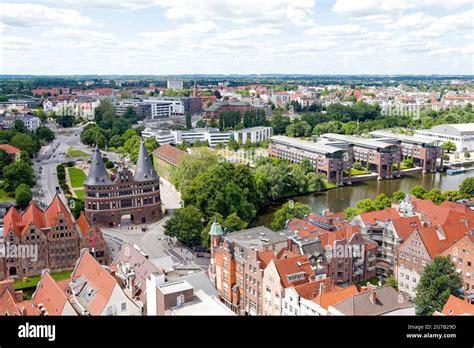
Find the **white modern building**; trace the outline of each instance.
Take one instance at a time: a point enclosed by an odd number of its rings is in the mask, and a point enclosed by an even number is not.
[[[181,80],[168,80],[167,83],[167,87],[168,89],[181,90],[183,89],[183,81]]]
[[[255,127],[238,130],[232,132],[234,140],[238,141],[245,144],[248,140],[252,143],[259,143],[264,140],[269,139],[272,135],[272,127],[265,127],[261,126],[259,127]]]
[[[172,110],[172,103],[169,101],[160,100],[156,99],[148,99],[143,101],[145,102],[143,103],[150,104],[151,106],[151,119],[166,118],[171,116]]]
[[[155,138],[160,145],[165,144],[173,144],[174,142],[174,137],[172,133],[168,131],[158,130],[148,129],[144,129],[146,130],[142,131],[142,136],[145,138]]]
[[[416,130],[414,135],[419,135],[425,137],[431,138],[442,142],[451,141],[456,145],[457,152],[470,152],[474,151],[474,123],[466,123],[462,124],[447,124],[439,125],[435,126],[428,130],[429,129]]]

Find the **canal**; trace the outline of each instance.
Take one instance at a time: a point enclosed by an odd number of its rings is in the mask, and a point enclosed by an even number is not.
[[[374,199],[378,194],[385,193],[388,197],[395,191],[400,190],[407,193],[415,186],[420,185],[429,190],[435,188],[442,190],[457,190],[459,186],[465,178],[474,176],[474,171],[470,170],[463,174],[455,175],[448,175],[444,173],[426,174],[415,174],[412,176],[405,176],[399,179],[382,180],[380,181],[374,180],[336,188],[324,192],[291,197],[294,201],[310,205],[314,213],[321,214],[325,209],[334,212],[339,212],[348,207],[352,207],[359,201],[366,198]],[[291,199],[285,199],[269,206],[259,212],[257,218],[252,222],[252,226],[264,225],[270,227],[275,211],[279,209],[283,203]]]

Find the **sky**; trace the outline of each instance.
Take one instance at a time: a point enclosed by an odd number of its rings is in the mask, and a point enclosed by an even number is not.
[[[60,75],[85,74],[162,75],[185,74],[455,74],[474,74],[474,8],[472,0],[72,0],[0,1],[0,74],[37,74]]]

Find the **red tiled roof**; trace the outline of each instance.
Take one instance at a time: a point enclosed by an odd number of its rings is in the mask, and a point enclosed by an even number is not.
[[[286,288],[290,286],[293,286],[308,282],[313,273],[311,265],[306,255],[302,256],[298,256],[289,258],[285,258],[273,261],[280,277],[283,287]],[[304,272],[304,279],[290,282],[287,276],[299,273]]]
[[[13,228],[16,235],[20,238],[28,229],[32,222],[39,229],[56,225],[56,219],[59,212],[63,213],[65,218],[69,225],[73,226],[73,222],[71,214],[57,194],[56,194],[48,208],[44,211],[33,202],[31,202],[27,209],[21,214],[15,207],[11,207],[5,215],[4,218],[4,226],[6,231]]]
[[[3,149],[6,153],[10,154],[14,154],[22,152],[21,151],[21,150],[11,145],[7,144],[0,144],[0,149]]]
[[[179,164],[182,159],[183,156],[187,154],[187,152],[181,150],[171,145],[167,144],[163,144],[158,148],[153,151],[153,154],[159,158],[163,156],[171,158],[174,163]]]
[[[48,207],[45,211],[45,216],[46,226],[54,226],[59,213],[62,213],[68,224],[72,226],[73,224],[72,216],[60,198],[57,193]]]
[[[332,280],[329,278],[327,278],[322,280],[308,283],[295,286],[294,288],[300,297],[310,300],[314,299],[315,297],[319,295],[321,284],[323,284],[324,288],[323,292],[332,290]]]
[[[111,296],[116,283],[116,281],[112,275],[106,270],[92,257],[88,251],[84,250],[74,271],[71,278],[75,279],[83,276],[87,281],[97,292],[89,303],[87,309],[91,315],[101,315],[103,312]]]
[[[400,217],[396,219],[393,220],[393,224],[396,231],[400,239],[404,241],[408,238],[412,231],[414,231],[414,230],[422,227],[422,224],[418,216],[414,216],[412,217]]]
[[[363,221],[366,225],[371,225],[375,224],[377,220],[380,221],[385,221],[389,219],[394,220],[399,218],[400,216],[395,208],[388,208],[377,211],[368,212],[360,214],[360,216]]]
[[[442,313],[444,315],[452,315],[454,316],[470,314],[468,315],[474,315],[474,305],[469,303],[466,301],[451,295],[443,308]]]
[[[89,223],[86,218],[84,212],[81,212],[79,217],[76,221],[76,222],[80,229],[82,234],[82,236],[87,235],[89,231]]]
[[[417,230],[431,258],[434,258],[468,234],[468,227],[462,222],[458,223],[447,224],[440,226],[429,226]],[[444,232],[445,238],[441,238],[437,231],[439,229]]]
[[[268,264],[269,264],[271,260],[275,259],[274,253],[273,250],[265,250],[267,251],[262,251],[258,253],[258,259],[260,262],[260,267],[261,269],[265,269]]]
[[[33,296],[32,300],[34,300],[38,305],[42,303],[46,309],[49,315],[61,315],[65,305],[68,300],[66,296],[59,286],[56,283],[48,272],[44,272]]]
[[[338,288],[334,290],[324,293],[315,297],[312,301],[318,304],[327,310],[329,306],[333,306],[342,301],[350,297],[359,293],[357,288],[354,284],[344,288]]]

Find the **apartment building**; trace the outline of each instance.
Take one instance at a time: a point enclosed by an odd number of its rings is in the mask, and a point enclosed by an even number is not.
[[[348,150],[333,146],[284,136],[272,136],[268,155],[285,159],[292,163],[299,163],[305,159],[309,160],[312,165],[316,168],[317,173],[323,173],[327,176],[327,180],[332,183],[339,185],[344,185],[344,180],[347,184],[351,184],[351,172],[352,160]],[[344,178],[343,170],[348,170],[349,175],[346,181]]]
[[[469,231],[464,222],[452,222],[444,225],[435,225],[414,229],[405,242],[396,249],[396,263],[394,273],[400,290],[411,298],[416,297],[416,288],[418,284],[424,268],[433,261],[436,256],[440,255],[449,248],[451,252],[454,252],[453,246],[467,235]],[[451,255],[454,260],[459,261],[457,256]],[[463,260],[461,256],[461,264]],[[466,284],[470,285],[470,281]]]
[[[364,213],[354,217],[351,223],[360,227],[361,232],[368,238],[377,244],[377,262],[376,266],[377,270],[377,274],[385,276],[391,275],[396,261],[396,248],[408,238],[410,234],[414,229],[422,227],[422,223],[417,216],[409,217],[401,217],[395,208],[387,208],[377,211]]]
[[[324,269],[327,277],[333,280],[335,284],[344,285],[356,283],[367,280],[375,276],[376,264],[377,244],[361,235],[359,226],[353,226],[344,220],[341,214],[327,214],[323,216],[311,215],[302,220],[298,219],[294,219],[289,222],[288,228],[295,232],[295,236],[290,237],[290,249],[302,255],[307,254],[316,265],[315,269]],[[314,243],[307,241],[312,239]]]
[[[287,240],[291,232],[287,231],[275,232],[263,226],[226,234],[216,220],[210,229],[211,245],[211,260],[209,274],[211,281],[217,290],[222,301],[230,308],[237,313],[251,315],[260,315],[264,313],[262,287],[263,273],[266,265],[286,248],[288,244]]]
[[[345,149],[349,151],[352,161],[359,162],[363,164],[371,166],[374,171],[378,174],[378,180],[386,178],[400,177],[400,165],[402,157],[401,152],[400,141],[396,139],[396,144],[392,142],[385,142],[373,139],[369,139],[352,136],[329,133],[321,135],[319,141],[327,145]],[[396,171],[394,175],[394,170]]]
[[[435,172],[443,169],[443,159],[444,151],[437,140],[431,138],[419,136],[412,136],[380,130],[369,133],[375,138],[380,141],[387,142],[396,142],[401,141],[401,150],[403,159],[412,158],[415,164],[421,166],[423,173],[430,172]],[[439,166],[436,166],[439,158]]]
[[[264,292],[264,315],[282,315],[283,307],[283,299],[285,295],[285,289],[292,286],[300,285],[311,282],[314,278],[311,262],[309,260],[306,255],[300,256],[295,255],[276,260],[271,260],[265,269],[264,268],[262,283],[262,292]]]
[[[205,117],[207,119],[218,119],[220,114],[227,111],[238,111],[241,113],[241,117],[243,117],[246,111],[249,111],[253,109],[253,107],[250,103],[237,101],[224,101],[222,102],[215,102],[210,106],[204,109]]]
[[[465,298],[469,300],[471,304],[474,303],[474,234],[471,233],[464,236],[454,244],[441,253],[441,256],[449,256],[455,266],[456,270],[461,276],[463,283],[463,289]]]
[[[249,141],[250,143],[254,144],[269,139],[272,135],[273,131],[273,127],[251,127],[253,128],[248,128],[240,130],[232,131],[233,139],[243,144]]]

